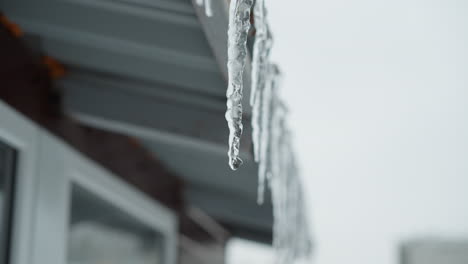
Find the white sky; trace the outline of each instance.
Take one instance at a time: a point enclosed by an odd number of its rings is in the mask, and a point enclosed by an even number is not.
[[[468,1],[461,0],[267,0],[270,11],[270,21],[275,37],[274,57],[285,73],[284,92],[292,111],[291,122],[296,134],[297,148],[301,159],[317,247],[315,264],[397,264],[399,241],[428,235],[468,237]]]

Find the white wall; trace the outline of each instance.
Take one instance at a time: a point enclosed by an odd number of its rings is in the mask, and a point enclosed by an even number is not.
[[[468,1],[457,0],[267,0],[270,10],[270,20],[276,40],[274,55],[286,74],[284,92],[292,110],[291,122],[297,137],[296,141],[304,171],[317,246],[316,264],[397,264],[397,249],[399,241],[421,235],[468,236]]]

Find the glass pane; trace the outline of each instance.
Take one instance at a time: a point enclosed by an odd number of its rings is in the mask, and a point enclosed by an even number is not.
[[[13,181],[15,169],[16,158],[16,151],[12,148],[5,144],[0,141],[0,263],[8,263],[9,243],[10,234],[11,226],[11,212],[12,208],[13,196]]]
[[[68,264],[163,264],[162,236],[156,231],[138,221],[136,217],[130,215],[92,193],[77,185],[73,185],[72,192],[72,200],[68,250]]]

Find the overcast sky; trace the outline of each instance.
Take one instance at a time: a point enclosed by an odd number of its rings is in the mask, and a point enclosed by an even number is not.
[[[270,21],[276,41],[273,56],[285,73],[284,93],[292,111],[291,122],[296,134],[297,148],[301,159],[317,247],[315,264],[397,264],[399,242],[423,236],[468,237],[468,1],[461,0],[267,0],[270,11]]]

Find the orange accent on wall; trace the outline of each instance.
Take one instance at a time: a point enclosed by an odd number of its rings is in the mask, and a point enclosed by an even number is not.
[[[46,66],[48,69],[49,74],[52,79],[58,79],[64,76],[66,73],[65,67],[59,62],[55,59],[51,57],[47,56],[43,56],[42,61]]]
[[[16,24],[12,22],[4,15],[1,15],[0,13],[0,23],[12,34],[17,37],[21,37],[24,34],[20,27]]]

